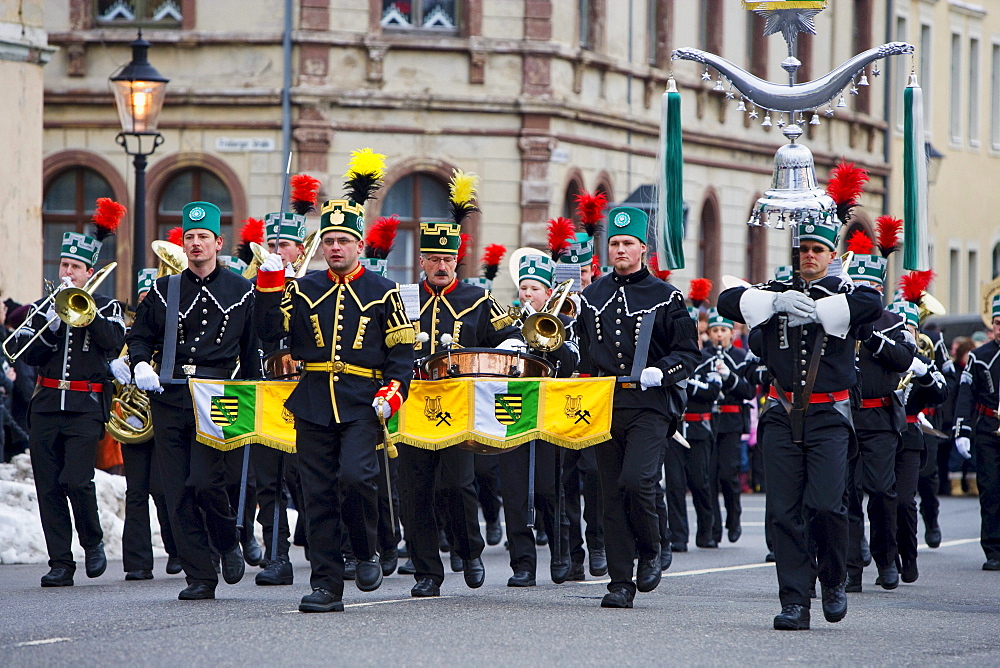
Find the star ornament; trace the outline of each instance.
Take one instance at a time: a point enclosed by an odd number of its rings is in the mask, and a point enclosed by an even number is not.
[[[756,11],[765,18],[764,36],[769,36],[780,32],[788,44],[793,44],[797,39],[798,33],[802,32],[815,35],[817,31],[814,18],[822,9],[761,9]]]

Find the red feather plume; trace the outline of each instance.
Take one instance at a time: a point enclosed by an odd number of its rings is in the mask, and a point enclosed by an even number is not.
[[[456,265],[461,265],[468,253],[471,236],[466,233],[460,233],[460,245],[457,257],[457,261]]]
[[[855,230],[847,240],[847,250],[859,255],[871,255],[874,248],[874,243],[866,233],[860,230]]]
[[[257,219],[249,218],[244,220],[240,232],[240,237],[241,243],[246,244],[253,242],[260,244],[264,244],[264,221]]]
[[[502,245],[498,244],[490,244],[485,247],[481,261],[483,268],[483,276],[489,280],[493,280],[497,274],[499,266],[506,252],[506,248]]]
[[[600,224],[603,220],[605,210],[607,206],[607,194],[599,191],[593,194],[585,192],[580,193],[574,196],[576,204],[576,212],[580,219],[583,225],[585,230],[591,237],[595,237],[600,228]]]
[[[704,278],[696,278],[691,281],[689,289],[688,298],[695,307],[699,306],[708,299],[711,293],[713,285],[711,280]]]
[[[568,250],[570,243],[569,239],[574,238],[576,231],[573,221],[564,217],[559,217],[554,219],[550,219],[548,225],[548,245],[552,259],[557,260]]]
[[[392,249],[400,221],[397,215],[389,217],[381,217],[375,220],[368,228],[365,238],[365,256],[371,258],[386,259]]]
[[[592,259],[591,265],[592,277],[592,281],[598,278],[602,275],[600,262],[599,258],[595,255]]]
[[[850,216],[850,209],[858,205],[858,199],[863,192],[864,186],[869,180],[867,171],[851,163],[842,160],[831,172],[827,189],[827,193],[837,205],[838,215],[842,223],[846,223]]]
[[[925,271],[912,271],[900,277],[900,286],[905,300],[914,303],[920,303],[923,294],[935,276],[932,270]]]
[[[166,241],[172,244],[179,246],[183,246],[183,229],[180,225],[169,230],[166,236]]]
[[[300,174],[291,177],[290,181],[291,189],[291,208],[298,214],[303,215],[315,210],[315,206],[317,202],[317,194],[321,185],[319,180],[305,174]]]
[[[876,219],[877,237],[877,244],[883,257],[887,257],[891,254],[899,249],[899,239],[903,224],[903,220],[887,215],[883,215]]]
[[[114,234],[126,213],[126,207],[106,197],[96,199],[96,208],[91,221],[96,225],[96,237],[99,241],[103,241],[107,237]]]
[[[653,254],[649,257],[648,264],[649,271],[655,276],[664,281],[668,281],[672,272],[669,270],[660,270],[658,264],[658,258],[656,254]]]

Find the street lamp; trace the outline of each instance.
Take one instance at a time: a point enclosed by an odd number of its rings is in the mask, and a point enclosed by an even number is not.
[[[137,274],[145,267],[146,229],[145,202],[145,171],[148,158],[165,139],[156,129],[158,117],[163,105],[167,80],[148,62],[147,53],[151,43],[143,39],[140,29],[137,39],[131,43],[133,59],[117,73],[110,78],[122,130],[116,137],[116,141],[133,159],[135,174],[135,186],[133,216],[133,256],[131,281],[135,284]],[[129,139],[133,142],[134,148],[130,147]],[[133,290],[133,296],[137,298],[137,291]]]

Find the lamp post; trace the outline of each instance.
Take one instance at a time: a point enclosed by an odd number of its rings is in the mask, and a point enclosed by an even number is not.
[[[135,174],[135,186],[133,216],[133,256],[131,281],[135,286],[136,276],[145,266],[146,230],[145,201],[145,171],[148,158],[165,139],[156,129],[158,117],[163,105],[167,80],[148,62],[147,53],[151,43],[143,39],[140,29],[137,39],[131,43],[132,51],[132,60],[110,79],[122,130],[116,137],[116,141],[133,159]],[[131,294],[137,299],[137,290],[133,289]]]

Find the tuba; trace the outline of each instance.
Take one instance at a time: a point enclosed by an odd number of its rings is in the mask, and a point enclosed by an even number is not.
[[[529,347],[542,352],[551,352],[558,349],[565,343],[566,337],[565,327],[557,315],[564,312],[564,304],[573,302],[568,299],[573,281],[565,281],[557,286],[550,297],[541,310],[528,316],[522,326],[522,335]]]

